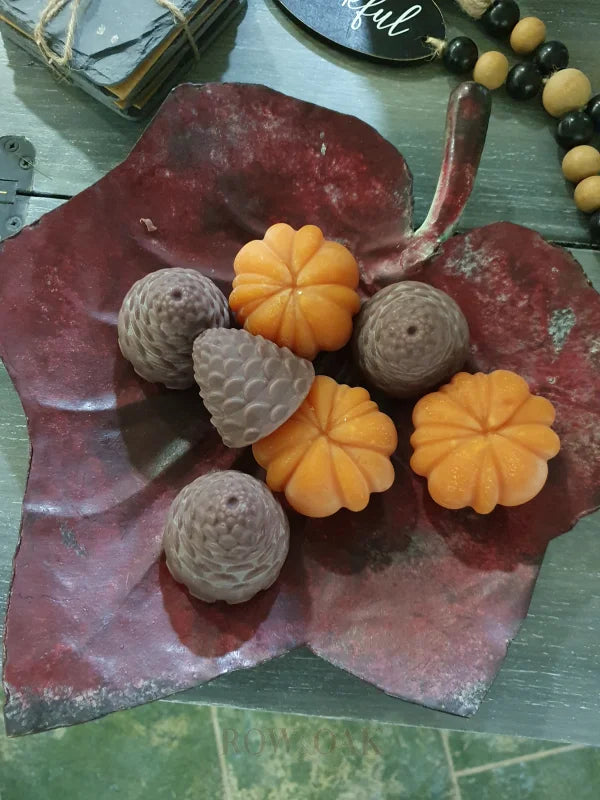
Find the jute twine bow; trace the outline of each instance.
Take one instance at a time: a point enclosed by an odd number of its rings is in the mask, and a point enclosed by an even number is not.
[[[73,45],[77,22],[77,18],[81,0],[48,0],[47,4],[43,10],[33,32],[33,40],[49,65],[59,70],[68,66],[73,56]],[[55,53],[49,46],[45,34],[45,29],[48,23],[69,3],[71,3],[71,12],[66,31],[65,42],[62,54]],[[182,11],[170,0],[154,0],[161,6],[168,10],[187,35],[190,45],[196,59],[201,56],[190,29],[187,19]]]

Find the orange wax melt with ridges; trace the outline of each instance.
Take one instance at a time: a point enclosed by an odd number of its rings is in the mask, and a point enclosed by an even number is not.
[[[286,223],[278,223],[268,229],[263,240],[250,241],[239,251],[234,263],[235,277],[229,303],[239,322],[250,333],[262,336],[306,359],[313,359],[320,350],[335,351],[344,346],[350,339],[352,332],[352,318],[360,308],[360,299],[357,290],[359,279],[358,265],[349,250],[337,242],[325,240],[320,228],[309,224],[296,231]]]
[[[481,514],[490,513],[497,505],[516,506],[527,502],[537,495],[545,484],[548,472],[547,461],[559,452],[560,442],[556,433],[550,428],[555,418],[554,408],[547,399],[531,394],[525,380],[513,372],[500,370],[487,374],[459,373],[437,392],[426,395],[416,405],[413,412],[414,432],[410,440],[414,451],[410,464],[415,473],[427,477],[430,495],[436,503],[450,510],[469,506]]]
[[[292,417],[272,434],[253,445],[253,453],[258,463],[267,470],[266,484],[274,491],[284,491],[288,501],[295,510],[309,517],[327,517],[343,507],[358,512],[366,507],[371,493],[386,491],[394,482],[394,470],[389,457],[397,447],[397,433],[393,421],[380,411],[364,388],[341,385],[329,377],[318,376],[304,402]]]

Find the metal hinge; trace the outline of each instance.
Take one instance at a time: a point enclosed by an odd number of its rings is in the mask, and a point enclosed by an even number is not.
[[[30,191],[32,186],[35,155],[35,151],[31,142],[23,137],[15,136],[0,137],[0,241],[19,232],[25,224]]]

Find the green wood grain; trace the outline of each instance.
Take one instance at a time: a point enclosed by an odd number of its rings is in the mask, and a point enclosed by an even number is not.
[[[289,94],[355,115],[372,124],[403,152],[415,176],[416,217],[420,220],[425,216],[439,172],[446,102],[456,78],[448,75],[438,63],[403,68],[371,63],[335,49],[317,40],[290,20],[274,0],[249,0],[247,11],[206,52],[201,62],[189,70],[190,81],[222,80],[264,83]],[[23,133],[34,139],[40,171],[35,177],[35,189],[43,193],[74,194],[98,179],[126,156],[143,127],[119,118],[76,89],[58,81],[9,42],[0,49],[0,98],[10,98],[10,102],[1,101],[0,133]],[[553,137],[554,122],[545,114],[538,100],[527,103],[512,102],[502,89],[495,93],[488,140],[474,194],[464,219],[466,228],[499,220],[509,220],[533,227],[555,241],[587,243],[586,218],[577,212],[571,200],[571,188],[562,179],[558,148]],[[600,3],[580,0],[527,0],[521,4],[524,13],[540,15],[548,24],[549,36],[562,39],[571,50],[571,63],[585,69],[600,92]],[[483,49],[502,48],[514,63],[515,59],[508,49],[485,35],[480,25],[464,15],[452,0],[440,0],[440,6],[448,21],[450,34],[472,35]]]
[[[38,220],[42,215],[53,210],[63,203],[65,200],[52,198],[34,196],[30,198],[27,210],[26,223],[31,224]]]

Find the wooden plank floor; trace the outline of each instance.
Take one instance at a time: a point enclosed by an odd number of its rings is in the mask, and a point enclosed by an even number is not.
[[[531,610],[487,699],[474,719],[465,720],[429,710],[390,697],[301,650],[250,671],[235,673],[172,699],[177,702],[207,702],[340,717],[360,717],[410,724],[525,735],[540,738],[600,744],[600,550],[597,546],[600,523],[597,516],[581,521],[573,532],[551,543],[533,598]],[[449,91],[456,82],[436,64],[403,69],[368,63],[327,47],[297,27],[272,0],[249,0],[248,10],[215,43],[188,75],[193,81],[218,80],[259,82],[304,99],[359,116],[373,125],[402,151],[415,177],[415,214],[418,222],[426,215],[439,171],[445,111]],[[0,134],[26,135],[34,142],[38,155],[29,223],[97,180],[126,156],[144,126],[118,118],[71,86],[61,83],[10,43],[0,45]],[[553,241],[570,244],[589,275],[600,285],[600,251],[589,248],[585,217],[577,212],[560,171],[559,150],[553,138],[553,124],[537,104],[516,104],[500,92],[496,93],[488,138],[476,187],[461,224],[464,229],[504,219],[533,227]],[[0,618],[6,599],[26,477],[29,448],[24,417],[17,397],[3,369],[0,375]],[[566,6],[557,0],[530,0],[521,3],[523,13],[539,15],[547,22],[551,36],[568,44],[572,65],[582,66],[600,92],[600,2],[573,0]],[[488,50],[498,46],[475,23],[461,14],[450,0],[438,2],[449,23],[449,35],[469,34]]]

